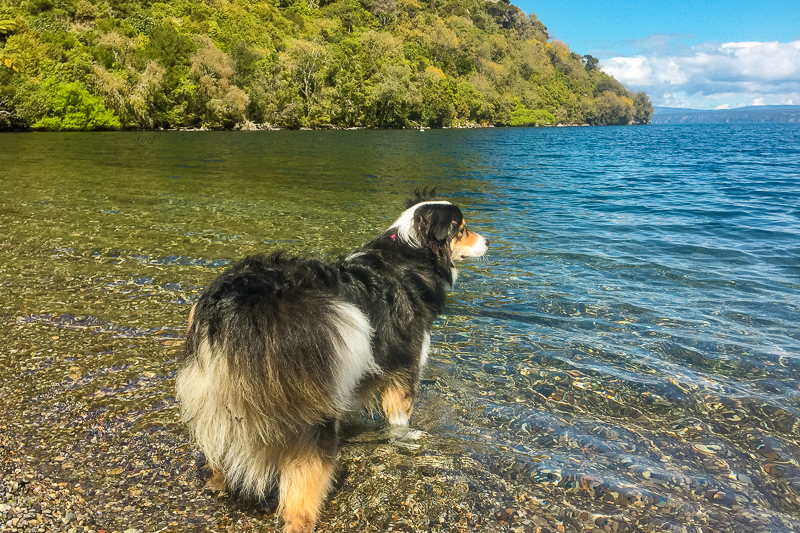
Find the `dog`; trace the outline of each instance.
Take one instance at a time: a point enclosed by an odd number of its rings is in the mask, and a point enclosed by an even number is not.
[[[190,310],[183,360],[175,381],[182,416],[213,473],[207,485],[213,490],[234,490],[247,497],[262,499],[277,485],[284,533],[312,532],[334,478],[340,421],[346,413],[378,405],[391,425],[408,426],[421,373],[427,359],[433,320],[444,308],[446,293],[458,277],[454,261],[485,255],[490,241],[467,228],[460,208],[436,196],[434,191],[417,191],[393,226],[348,256],[332,262],[291,257],[281,254],[248,257],[230,268],[214,281]]]

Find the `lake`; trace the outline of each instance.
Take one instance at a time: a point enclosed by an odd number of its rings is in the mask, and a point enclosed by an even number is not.
[[[374,419],[355,420],[344,438],[338,484],[325,506],[317,531],[601,531],[776,532],[800,529],[800,124],[397,131],[158,132],[0,134],[0,493],[0,524],[16,519],[41,532],[54,518],[84,531],[275,530],[275,501],[248,502],[203,491],[203,461],[179,420],[173,384],[189,309],[205,287],[232,262],[251,254],[282,249],[298,254],[332,257],[347,253],[391,225],[414,188],[433,187],[462,208],[470,226],[493,242],[487,258],[464,263],[444,315],[434,325],[431,354],[408,434],[399,436]]]

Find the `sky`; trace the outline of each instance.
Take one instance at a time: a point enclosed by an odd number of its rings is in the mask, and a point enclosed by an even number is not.
[[[723,109],[754,105],[800,105],[800,0],[674,0],[595,2],[580,0],[538,2],[534,0],[511,0],[527,14],[534,13],[547,26],[551,37],[566,42],[572,51],[580,55],[590,54],[600,60],[600,67],[634,91],[646,91],[655,106],[703,109]]]

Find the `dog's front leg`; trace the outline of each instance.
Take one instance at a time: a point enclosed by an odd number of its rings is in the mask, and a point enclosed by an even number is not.
[[[398,426],[408,426],[410,418],[413,412],[417,376],[408,374],[393,377],[387,380],[381,390],[381,403],[386,419],[390,424]]]

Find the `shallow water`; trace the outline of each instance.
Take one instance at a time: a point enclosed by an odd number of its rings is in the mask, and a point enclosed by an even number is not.
[[[433,349],[411,426],[423,433],[394,440],[379,423],[365,422],[350,431],[342,451],[343,474],[320,522],[320,530],[535,530],[537,526],[568,530],[800,531],[800,125],[723,125],[444,131],[108,133],[98,134],[13,134],[0,136],[0,393],[3,468],[26,468],[74,488],[92,510],[91,527],[114,529],[273,528],[271,505],[251,505],[203,492],[198,457],[178,420],[173,381],[189,306],[226,265],[249,254],[280,249],[329,257],[346,253],[390,225],[413,188],[434,186],[463,208],[471,226],[493,242],[487,259],[464,264],[447,310],[433,331]],[[442,511],[411,503],[418,500],[444,502]]]

